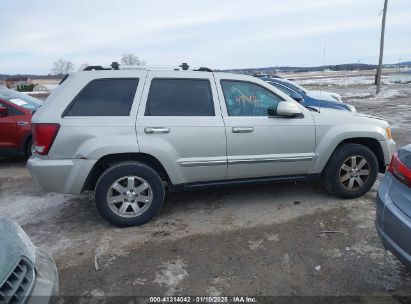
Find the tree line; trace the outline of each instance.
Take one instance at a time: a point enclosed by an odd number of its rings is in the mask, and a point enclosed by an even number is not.
[[[54,62],[52,67],[51,72],[54,75],[65,75],[71,73],[75,71],[76,67],[72,61],[67,60],[60,58]],[[137,55],[130,53],[126,53],[121,56],[121,65],[132,66],[142,66],[147,65],[145,61],[140,59]],[[90,65],[86,63],[84,63],[79,66],[77,70],[80,71],[84,69],[86,67]]]

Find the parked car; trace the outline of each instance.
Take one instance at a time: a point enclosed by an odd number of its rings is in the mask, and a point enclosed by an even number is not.
[[[303,94],[315,99],[330,101],[344,102],[343,101],[341,95],[331,92],[316,90],[310,90],[305,88],[297,83],[284,78],[274,78],[270,77],[268,78],[263,78],[263,80],[270,80],[275,81],[284,85],[299,93],[299,94]]]
[[[325,187],[331,193],[344,198],[354,198],[366,193],[374,183],[378,172],[383,172],[390,161],[395,145],[387,122],[378,118],[353,112],[305,107],[263,80],[251,76],[203,71],[137,69],[84,71],[70,75],[46,101],[33,117],[33,134],[36,153],[27,161],[34,181],[48,191],[78,194],[87,190],[94,191],[97,208],[105,219],[118,226],[128,226],[144,224],[162,208],[165,190],[188,189],[278,181],[297,181],[322,176]]]
[[[393,157],[387,173],[378,188],[377,195],[377,212],[376,227],[385,248],[389,250],[411,270],[411,144],[400,149]]]
[[[0,156],[19,155],[31,156],[32,150],[31,119],[33,113],[38,109],[42,102],[35,98],[19,92],[0,86]]]
[[[52,297],[58,295],[59,286],[57,269],[53,258],[46,252],[34,246],[29,238],[19,225],[7,218],[0,217],[0,303],[49,303]]]
[[[331,108],[335,109],[351,111],[356,112],[355,106],[345,104],[341,102],[337,101],[322,100],[317,98],[314,98],[301,91],[298,93],[280,81],[273,81],[271,77],[268,79],[262,79],[264,80],[292,98],[305,106],[317,107],[321,109],[322,108]]]

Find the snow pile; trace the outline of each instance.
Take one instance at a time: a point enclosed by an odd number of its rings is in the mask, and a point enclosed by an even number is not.
[[[375,81],[374,76],[349,76],[345,77],[339,77],[321,78],[302,79],[296,81],[301,85],[336,85],[340,86],[363,85],[373,85]],[[389,82],[387,77],[383,76],[382,83],[387,85]]]
[[[368,98],[373,96],[373,94],[369,92],[358,92],[360,93],[347,92],[342,94],[342,97],[347,98],[355,98],[359,99],[364,98]]]
[[[397,90],[394,90],[387,89],[383,90],[378,94],[374,97],[372,98],[377,99],[387,99],[399,97],[403,97],[407,95],[406,94],[401,92]]]

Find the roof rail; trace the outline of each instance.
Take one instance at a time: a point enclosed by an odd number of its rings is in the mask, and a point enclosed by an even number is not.
[[[120,64],[116,62],[112,62],[112,64],[108,67],[104,67],[100,65],[90,66],[85,67],[82,71],[89,71],[96,70],[94,71],[105,70],[146,70],[150,69],[148,67],[135,65],[136,66],[123,65],[120,68]],[[197,69],[192,70],[194,71],[207,72],[213,72],[213,70],[209,68],[205,67],[201,67]],[[184,71],[188,71],[190,66],[186,63],[182,63],[179,67]],[[172,69],[176,71],[181,70],[178,68],[177,68]]]
[[[116,62],[112,62],[112,65],[111,63],[110,68],[105,68],[101,66],[88,66],[83,69],[83,71],[100,70],[119,70],[119,66],[121,66]]]
[[[205,67],[201,67],[199,68],[193,71],[211,72],[213,72],[213,70],[209,68]]]

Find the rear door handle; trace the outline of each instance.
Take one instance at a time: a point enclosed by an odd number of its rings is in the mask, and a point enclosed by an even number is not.
[[[250,133],[254,131],[254,128],[252,127],[233,127],[232,130],[233,133]]]
[[[17,124],[21,126],[28,125],[28,122],[20,121],[18,121]]]
[[[144,129],[144,132],[148,134],[165,134],[170,132],[170,129],[165,127],[148,127]]]

